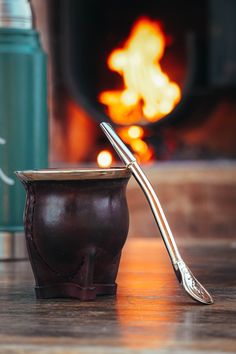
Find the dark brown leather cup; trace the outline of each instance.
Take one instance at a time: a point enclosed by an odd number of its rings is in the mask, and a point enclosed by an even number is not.
[[[126,186],[131,174],[126,168],[113,168],[111,169],[85,170],[51,170],[25,171],[15,172],[27,191],[25,211],[24,216],[25,232],[28,251],[36,283],[35,289],[37,298],[73,297],[82,300],[93,300],[98,295],[115,295],[117,286],[115,282],[118,270],[122,248],[126,240],[129,226],[129,217],[126,198]]]

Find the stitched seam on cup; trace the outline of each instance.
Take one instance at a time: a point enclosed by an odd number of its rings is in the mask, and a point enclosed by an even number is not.
[[[26,215],[27,215],[26,220],[26,237],[28,238],[32,248],[33,248],[35,253],[36,253],[40,260],[43,264],[45,266],[53,273],[58,276],[61,276],[61,274],[52,269],[42,257],[39,252],[34,241],[33,235],[34,235],[33,225],[34,215],[36,200],[35,190],[34,186],[30,183],[29,185],[29,189],[28,193],[29,193],[28,203],[28,207]],[[31,255],[30,254],[30,258],[33,265],[34,271],[36,275],[36,277],[39,277],[38,268],[33,256]]]
[[[37,263],[31,253],[30,248],[32,248],[37,255],[37,256],[43,264],[51,272],[62,279],[68,281],[68,278],[74,278],[76,275],[80,270],[83,265],[83,262],[79,264],[75,270],[72,274],[62,274],[52,268],[51,267],[44,259],[39,252],[35,243],[33,235],[34,235],[33,224],[35,208],[36,200],[36,193],[33,184],[29,183],[25,183],[27,186],[27,194],[25,214],[25,233],[26,239],[28,239],[27,243],[31,243],[26,246],[29,247],[29,256],[33,267],[33,271],[37,279],[40,275],[38,272],[38,267]]]
[[[35,200],[34,191],[31,183],[28,183],[27,198],[26,212],[25,223],[25,234],[27,241],[27,246],[29,249],[29,254],[30,260],[32,264],[33,271],[37,279],[38,275],[37,266],[33,256],[30,249],[32,246],[35,250],[34,242],[33,241],[32,224]]]

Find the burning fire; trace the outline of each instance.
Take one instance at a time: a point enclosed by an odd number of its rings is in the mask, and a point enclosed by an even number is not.
[[[125,125],[133,124],[139,122],[154,122],[171,112],[180,99],[181,95],[179,86],[175,83],[170,81],[167,75],[162,70],[159,61],[163,57],[165,46],[165,37],[158,23],[145,18],[141,18],[135,23],[129,37],[125,43],[123,48],[116,49],[112,51],[108,58],[108,66],[111,70],[119,73],[122,77],[124,82],[123,90],[105,91],[99,95],[100,102],[107,106],[108,114],[115,123]]]
[[[134,154],[138,161],[142,162],[146,162],[150,160],[153,155],[152,149],[149,147],[147,143],[143,140],[144,134],[144,130],[142,127],[135,125],[128,127],[123,127],[118,129],[118,133],[124,142],[130,145],[134,153]]]
[[[110,117],[116,124],[123,125],[133,125],[128,128],[126,127],[120,128],[119,132],[121,136],[132,148],[141,161],[146,161],[150,160],[152,153],[146,142],[143,141],[144,132],[142,128],[134,125],[157,121],[172,111],[181,98],[181,94],[179,86],[170,80],[166,73],[163,72],[159,62],[163,56],[165,47],[165,37],[158,23],[146,18],[141,18],[136,21],[131,31],[129,38],[125,42],[123,47],[113,50],[109,56],[107,63],[109,68],[122,76],[123,82],[123,88],[119,90],[103,91],[99,96],[99,101],[107,107],[107,112]]]

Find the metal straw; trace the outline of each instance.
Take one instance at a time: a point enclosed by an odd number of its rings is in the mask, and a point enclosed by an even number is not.
[[[132,173],[144,192],[150,206],[164,242],[173,266],[176,275],[179,282],[190,296],[197,301],[204,304],[212,304],[213,300],[211,296],[201,284],[194,276],[181,257],[172,233],[157,196],[151,184],[136,160],[134,156],[115,132],[109,123],[102,122],[100,125],[105,134],[124,163],[126,167],[130,169]]]

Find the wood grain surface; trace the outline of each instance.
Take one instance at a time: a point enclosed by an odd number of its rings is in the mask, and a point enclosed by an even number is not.
[[[8,354],[17,353],[63,354],[86,353],[100,354],[125,353],[185,353],[236,353],[236,245],[236,241],[192,240],[178,242],[187,263],[199,279],[214,296],[215,304],[210,306],[197,304],[190,299],[178,285],[161,239],[149,239],[137,238],[128,240],[123,253],[118,279],[118,294],[116,298],[102,296],[93,302],[81,302],[72,299],[36,300],[34,295],[32,273],[28,262],[0,262],[0,353]]]

